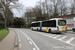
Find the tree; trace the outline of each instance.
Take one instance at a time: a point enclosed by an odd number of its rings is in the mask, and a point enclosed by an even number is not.
[[[3,28],[4,28],[4,19],[1,13],[0,14],[0,29]]]
[[[17,17],[15,18],[14,19],[14,24],[13,22],[14,27],[20,28],[24,26],[25,26],[25,22],[23,18],[19,18]]]
[[[58,13],[59,15],[58,11],[58,7],[61,3],[61,0],[51,0],[53,4],[54,12],[53,10],[53,15],[54,17],[58,17],[59,16]]]
[[[1,12],[0,13],[4,15],[3,16],[5,19],[5,28],[7,28],[7,15],[8,17],[7,13],[11,2],[16,3],[14,2],[18,0],[13,0],[15,1],[11,0],[0,0],[0,7],[1,5],[0,10]]]
[[[71,9],[70,7],[71,11],[71,14],[74,14],[75,12],[75,0],[72,0],[71,5]]]
[[[9,10],[9,24],[10,28],[12,24],[13,25],[14,20],[13,13],[12,14],[11,10]]]
[[[45,0],[46,10],[47,12],[46,19],[49,19],[49,12],[48,3],[47,5],[48,0]]]
[[[42,20],[47,20],[51,18],[56,18],[60,16],[67,15],[71,13],[71,14],[74,14],[75,12],[74,10],[75,10],[75,0],[73,0],[73,2],[71,3],[71,1],[70,0],[45,0],[45,1],[41,2],[41,0],[38,2],[38,4],[34,7],[33,8],[30,8],[31,7],[27,8],[28,10],[25,12],[29,14],[29,16],[27,16],[29,18],[31,17],[31,22],[33,19],[34,21],[40,21],[41,20],[42,21]],[[72,11],[70,12],[70,10]],[[34,17],[34,19],[32,17]],[[71,3],[71,4],[70,3]],[[71,5],[71,6],[70,6]]]

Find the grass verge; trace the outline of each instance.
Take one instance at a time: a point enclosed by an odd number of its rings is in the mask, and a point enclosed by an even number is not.
[[[9,31],[6,29],[1,29],[0,32],[0,42],[2,40],[8,35]]]
[[[69,31],[73,31],[71,30],[66,30]]]

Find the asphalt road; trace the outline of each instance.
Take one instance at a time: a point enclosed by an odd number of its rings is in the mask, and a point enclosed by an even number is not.
[[[60,34],[44,33],[46,32],[33,31],[29,29],[25,29],[13,28],[13,30],[15,30],[18,35],[19,43],[19,50],[75,50],[75,34],[64,33]]]

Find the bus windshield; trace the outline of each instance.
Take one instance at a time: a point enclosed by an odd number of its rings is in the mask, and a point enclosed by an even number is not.
[[[58,20],[58,25],[61,26],[65,26],[66,24],[66,20]]]

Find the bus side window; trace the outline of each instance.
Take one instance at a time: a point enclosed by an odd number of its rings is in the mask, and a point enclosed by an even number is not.
[[[56,22],[57,21],[53,20],[51,22],[51,27],[56,27]]]
[[[47,21],[47,27],[51,27],[51,21]]]
[[[45,22],[43,22],[42,25],[42,27],[47,27],[47,23]]]

